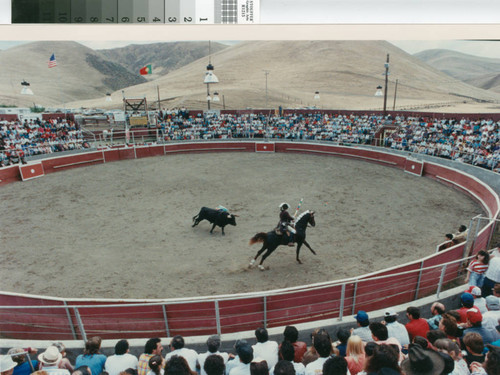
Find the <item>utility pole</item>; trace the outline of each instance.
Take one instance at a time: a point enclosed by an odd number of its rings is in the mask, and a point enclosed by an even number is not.
[[[393,111],[395,111],[396,102],[397,92],[398,83],[398,79],[396,79],[395,86],[394,98],[393,107]]]
[[[385,79],[384,96],[383,115],[385,117],[387,113],[386,104],[387,106],[387,93],[388,85],[389,65],[389,54],[387,54],[387,59],[385,65]]]
[[[265,76],[265,83],[266,103],[266,110],[268,107],[268,76],[270,72],[269,70],[264,70]]]

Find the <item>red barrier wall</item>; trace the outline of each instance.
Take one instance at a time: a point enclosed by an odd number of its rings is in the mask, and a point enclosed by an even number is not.
[[[82,338],[82,328],[88,336],[98,335],[104,338],[136,338],[182,334],[186,336],[207,335],[217,332],[217,316],[220,324],[220,334],[254,329],[266,322],[268,327],[279,326],[349,315],[355,310],[369,311],[412,301],[417,297],[415,291],[419,285],[419,297],[435,293],[441,274],[442,267],[420,271],[422,264],[424,268],[463,258],[463,245],[456,248],[438,253],[423,260],[346,281],[343,288],[338,282],[319,287],[306,286],[280,292],[263,292],[261,296],[237,296],[208,300],[177,302],[165,301],[164,305],[129,306],[133,301],[108,301],[104,302],[91,300],[68,301],[69,310],[43,307],[35,310],[13,310],[0,308],[0,331],[7,337],[30,339],[63,339]],[[228,152],[255,152],[255,142],[194,142],[148,146],[118,148],[46,159],[42,161],[46,173],[72,168],[121,160],[181,153]],[[295,142],[279,142],[274,144],[276,152],[289,152],[319,155],[348,157],[404,169],[407,157],[362,148]],[[425,162],[423,174],[463,190],[477,200],[494,215],[498,215],[499,205],[497,195],[483,183],[473,177],[459,171]],[[0,292],[0,306],[59,306],[64,304],[64,300],[45,297],[21,296]],[[20,179],[18,165],[0,169],[0,185]],[[475,243],[474,251],[485,245],[494,225],[490,225],[481,231]],[[454,280],[460,267],[460,262],[447,266],[443,275],[445,283]],[[341,301],[342,291],[344,296],[343,305]],[[27,331],[27,324],[33,327]]]

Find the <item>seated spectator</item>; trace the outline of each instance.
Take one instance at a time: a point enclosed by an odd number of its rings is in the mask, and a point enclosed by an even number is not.
[[[211,354],[205,358],[202,370],[203,370],[204,374],[209,375],[224,375],[225,371],[225,363],[223,357],[217,354]]]
[[[261,358],[267,361],[268,368],[273,368],[278,361],[278,345],[276,341],[269,341],[268,333],[266,329],[261,327],[255,330],[255,336],[258,342],[252,346],[253,352],[255,358]]]
[[[328,336],[329,338],[329,335],[324,328],[316,328],[311,334],[311,342],[312,344],[307,350],[304,354],[302,362],[304,366],[306,366],[320,357],[314,348],[314,341],[315,337],[319,334],[324,334]]]
[[[405,375],[415,375],[419,374],[440,375],[442,374],[445,367],[445,360],[437,353],[431,350],[425,350],[417,345],[410,345],[409,349],[408,358],[401,363],[401,369]]]
[[[409,322],[405,326],[408,332],[411,341],[415,336],[419,336],[426,337],[427,333],[429,330],[429,326],[426,320],[420,317],[420,310],[416,307],[408,307],[406,311],[407,311],[407,315]]]
[[[497,296],[489,295],[485,300],[488,311],[483,314],[483,318],[482,323],[483,327],[491,331],[495,330],[497,325],[499,324],[500,318],[500,300]]]
[[[467,315],[467,324],[466,322],[465,327],[464,333],[465,335],[470,332],[475,332],[480,334],[485,344],[490,344],[500,338],[497,332],[489,330],[482,326],[482,315],[478,308],[474,306],[474,307],[468,310]]]
[[[384,314],[384,321],[388,331],[388,337],[393,337],[398,340],[402,347],[407,347],[410,343],[409,336],[405,326],[397,321],[397,313],[392,309],[387,309]]]
[[[169,359],[174,356],[179,356],[185,358],[188,364],[191,371],[196,371],[196,366],[198,357],[198,353],[195,350],[186,348],[184,346],[185,344],[183,336],[177,335],[171,339],[170,346],[171,352],[166,355],[165,360],[168,362]]]
[[[345,358],[347,362],[348,368],[351,375],[356,375],[364,369],[366,357],[365,356],[365,352],[363,342],[359,336],[354,335],[349,337],[347,344],[346,356]]]
[[[72,372],[72,375],[91,375],[91,368],[85,365],[77,368]]]
[[[455,240],[459,243],[464,242],[467,240],[467,236],[468,232],[467,227],[464,225],[460,225],[458,229],[457,233],[454,234],[454,240]]]
[[[252,361],[250,364],[250,375],[269,375],[269,370],[266,359],[258,362]]]
[[[485,299],[481,296],[481,289],[476,286],[472,286],[466,291],[474,296],[474,306],[478,308],[481,313],[483,313],[487,311],[486,303]]]
[[[101,337],[95,336],[87,340],[85,347],[84,353],[76,357],[75,367],[86,366],[90,367],[92,375],[99,375],[103,370],[107,357],[99,352],[101,345]]]
[[[254,354],[252,346],[248,344],[244,343],[237,346],[236,350],[237,352],[239,363],[230,369],[229,375],[250,375],[250,364],[254,358]]]
[[[161,355],[163,350],[163,346],[162,346],[160,338],[152,338],[146,341],[144,353],[140,355],[137,366],[137,371],[138,375],[146,375],[150,371],[149,364],[149,360],[152,356],[157,355]]]
[[[429,330],[427,333],[426,338],[432,349],[435,350],[435,348],[434,343],[439,339],[446,339],[447,337],[445,333],[443,331],[439,330]]]
[[[154,356],[150,358],[148,364],[151,370],[146,374],[148,375],[163,375],[164,373],[164,361],[162,356],[160,355],[154,355]]]
[[[484,278],[485,273],[488,268],[489,262],[489,253],[484,250],[480,250],[473,259],[472,259],[467,268],[467,275],[464,281],[471,286],[476,286],[480,288],[483,286]]]
[[[279,354],[280,360],[288,361],[292,362],[294,370],[296,375],[305,375],[305,367],[302,363],[298,363],[294,361],[295,352],[294,347],[290,342],[285,340],[280,344]],[[274,373],[274,368],[271,368],[270,373]]]
[[[306,343],[302,341],[298,341],[299,334],[297,328],[293,326],[286,326],[283,333],[284,337],[284,340],[289,341],[293,345],[295,353],[294,362],[301,363],[303,358],[304,353],[307,351],[307,347]]]
[[[55,342],[57,343],[53,343],[53,346],[56,346],[62,356],[62,360],[59,363],[59,368],[67,369],[68,371],[73,372],[74,368],[72,364],[70,362],[68,358],[66,358],[67,353],[66,352],[66,348],[63,343],[59,342]]]
[[[0,375],[12,375],[15,367],[17,363],[13,361],[10,355],[0,355]]]
[[[470,373],[466,361],[462,358],[462,353],[457,343],[449,339],[439,339],[435,341],[434,345],[437,350],[441,352],[444,352],[448,354],[453,358],[454,362],[454,368],[450,375],[469,375]]]
[[[379,346],[384,344],[389,345],[393,345],[397,346],[400,353],[401,354],[402,347],[400,343],[396,338],[388,336],[388,331],[387,327],[383,324],[378,322],[370,323],[370,329],[372,333],[372,338]]]
[[[442,303],[438,302],[434,302],[431,306],[430,310],[431,310],[432,317],[426,320],[431,330],[434,329],[439,329],[439,321],[441,320],[442,316],[445,312],[445,307]]]
[[[482,338],[480,334],[475,332],[468,332],[463,338],[462,342],[463,346],[466,351],[464,358],[468,366],[473,362],[477,362],[482,363],[485,361],[484,348],[484,343]]]
[[[489,350],[483,363],[473,362],[470,366],[471,371],[471,375],[500,375],[500,348],[488,345]]]
[[[370,323],[368,314],[364,311],[360,310],[356,315],[355,318],[357,322],[358,328],[354,329],[351,329],[351,334],[359,336],[365,342],[369,342],[373,340],[371,334],[370,328],[369,327]]]
[[[237,366],[241,363],[237,354],[238,351],[238,347],[244,345],[248,345],[247,341],[245,340],[237,340],[234,345],[233,347],[236,353],[236,354],[230,353],[229,356],[228,362],[226,363],[226,367],[225,371],[226,375],[228,375],[230,371],[233,367]],[[253,354],[253,350],[252,348],[252,352]]]
[[[325,375],[347,375],[348,373],[348,368],[347,363],[345,358],[340,356],[330,357],[323,365],[322,374]]]
[[[274,369],[274,371],[270,372],[270,375],[297,375],[295,372],[294,367],[290,361],[283,360],[279,360]]]
[[[57,366],[62,359],[62,356],[56,346],[49,346],[45,351],[38,356],[38,359],[42,368],[46,372],[50,375],[70,375],[70,372],[66,369],[61,369]]]
[[[228,353],[221,353],[219,350],[221,343],[219,336],[213,335],[208,338],[206,343],[207,345],[207,352],[198,354],[197,362],[197,366],[200,370],[200,375],[206,375],[203,370],[204,362],[208,356],[216,354],[222,357],[224,361],[224,364],[226,364],[229,358]]]
[[[337,340],[334,344],[334,348],[335,348],[339,351],[338,355],[344,357],[346,356],[347,342],[350,336],[350,332],[348,329],[344,328],[340,328],[337,334],[338,342]]]
[[[166,375],[197,375],[196,371],[191,371],[189,366],[185,358],[177,355],[172,355],[169,359],[165,364],[164,373]]]
[[[115,345],[114,352],[115,350],[115,354],[107,358],[105,364],[105,371],[110,375],[119,375],[123,371],[129,368],[137,369],[138,361],[137,357],[129,353],[129,344],[127,340],[119,340]]]
[[[467,311],[474,306],[474,297],[469,293],[463,293],[461,296],[461,307],[458,311],[460,315],[460,320],[456,322],[460,324],[462,323],[466,323],[467,319]]]
[[[365,367],[365,372],[368,374],[375,373],[379,373],[379,371],[383,370],[383,374],[388,375],[399,375],[403,374],[399,365],[399,355],[396,349],[392,345],[376,345],[373,351],[373,355],[369,356],[367,359]]]
[[[318,333],[314,338],[313,346],[318,354],[319,358],[305,366],[306,375],[322,375],[323,365],[329,357],[332,351],[332,343],[329,335],[324,333]]]
[[[32,360],[28,361],[27,358],[28,352],[21,348],[11,348],[7,353],[7,355],[10,355],[12,359],[16,364],[16,367],[14,368],[13,375],[28,375],[33,372],[38,370],[39,364],[37,360]]]

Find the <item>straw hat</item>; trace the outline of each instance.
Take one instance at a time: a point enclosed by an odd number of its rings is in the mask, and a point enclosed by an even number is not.
[[[62,356],[59,350],[56,346],[50,346],[46,349],[47,350],[38,356],[39,361],[46,365],[50,366],[55,365],[62,359]]]

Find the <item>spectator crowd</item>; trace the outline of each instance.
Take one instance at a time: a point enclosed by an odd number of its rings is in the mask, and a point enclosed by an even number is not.
[[[442,302],[437,301],[430,306],[430,318],[424,319],[419,308],[414,306],[407,307],[404,319],[392,308],[386,309],[382,321],[371,320],[367,312],[359,310],[355,316],[356,327],[341,327],[335,331],[336,341],[327,329],[315,329],[310,335],[310,346],[299,340],[300,334],[295,326],[285,326],[281,343],[271,340],[267,330],[261,327],[256,329],[253,344],[246,340],[237,340],[229,352],[221,351],[221,339],[217,336],[210,336],[206,342],[206,350],[197,351],[188,347],[182,336],[174,336],[170,341],[166,355],[161,338],[148,339],[139,358],[131,354],[128,341],[123,339],[116,342],[113,355],[107,356],[101,353],[101,337],[93,337],[87,340],[83,354],[77,356],[73,365],[66,357],[66,350],[63,344],[56,343],[46,349],[33,361],[30,356],[37,353],[36,349],[11,348],[6,355],[0,356],[0,375],[226,375],[449,375],[500,375],[500,264],[495,264],[494,273],[486,275],[496,282],[483,292],[478,286],[472,286],[460,296],[460,306],[452,310],[447,310]]]
[[[43,120],[35,119],[36,120],[12,121],[0,121],[0,167],[18,163],[26,163],[26,156],[30,156],[86,148],[91,147],[88,143],[84,141],[81,130],[79,130],[74,122],[64,119]]]

